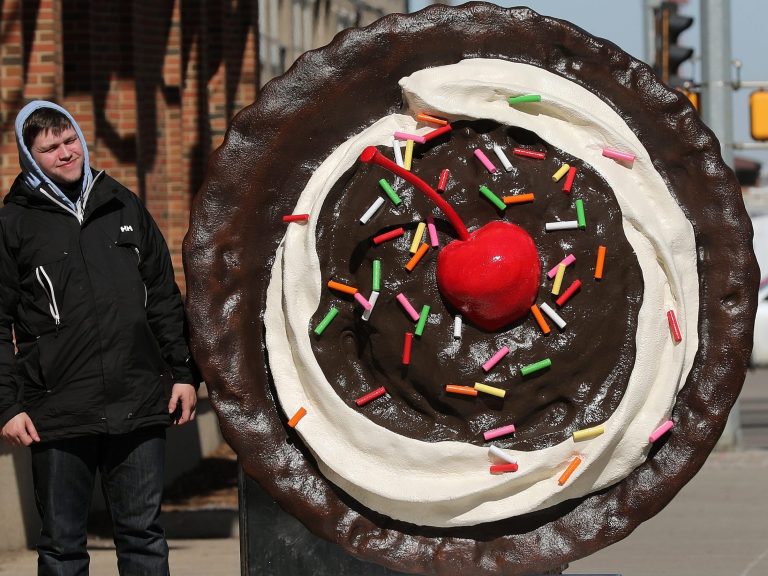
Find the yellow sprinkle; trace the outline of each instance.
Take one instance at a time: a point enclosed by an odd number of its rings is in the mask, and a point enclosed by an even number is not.
[[[589,440],[599,436],[603,434],[605,430],[603,425],[593,427],[577,431],[573,433],[573,438],[574,442]]]
[[[480,383],[475,383],[474,388],[480,392],[483,392],[501,398],[505,398],[506,390],[490,386]]]
[[[404,168],[409,171],[411,170],[412,158],[413,154],[414,142],[413,140],[407,140],[406,143],[404,161]]]
[[[410,248],[410,253],[415,254],[420,246],[421,245],[424,234],[427,225],[423,222],[419,222],[414,235]]]
[[[570,168],[569,164],[565,163],[552,175],[552,180],[555,182],[559,181],[569,170]]]
[[[556,275],[554,281],[551,293],[554,295],[559,295],[564,275],[566,267],[564,264],[559,264]]]

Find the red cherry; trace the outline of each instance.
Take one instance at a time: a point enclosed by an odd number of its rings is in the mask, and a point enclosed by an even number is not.
[[[537,297],[541,270],[538,252],[531,236],[519,226],[503,221],[494,221],[483,226],[470,234],[470,238],[466,241],[456,240],[451,242],[440,251],[437,262],[437,281],[439,290],[446,300],[471,322],[486,331],[494,331],[526,315]]]
[[[541,269],[538,253],[532,238],[522,228],[507,222],[497,221],[487,224],[470,234],[454,209],[425,182],[382,155],[376,148],[371,146],[364,150],[360,158],[362,162],[377,164],[403,178],[431,198],[445,214],[460,238],[451,242],[440,251],[437,264],[437,281],[440,292],[449,303],[460,311],[470,322],[487,331],[496,330],[524,316],[535,300],[538,290]]]

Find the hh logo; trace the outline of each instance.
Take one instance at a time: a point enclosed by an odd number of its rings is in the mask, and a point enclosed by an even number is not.
[[[124,225],[120,227],[121,232],[133,231],[133,229],[131,225]]]

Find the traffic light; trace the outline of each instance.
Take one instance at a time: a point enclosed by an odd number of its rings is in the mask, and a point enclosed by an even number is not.
[[[687,80],[679,76],[678,71],[681,64],[693,56],[693,48],[677,44],[679,35],[693,24],[693,17],[677,14],[678,4],[670,2],[663,2],[660,6],[654,9],[655,21],[656,56],[654,68],[658,76],[665,82],[674,87],[681,87]]]
[[[751,135],[754,140],[763,141],[768,140],[768,91],[760,90],[756,90],[750,96],[750,117]]]

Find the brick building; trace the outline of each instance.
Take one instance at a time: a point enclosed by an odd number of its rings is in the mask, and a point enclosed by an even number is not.
[[[201,184],[209,154],[222,142],[228,122],[236,112],[253,101],[261,84],[284,71],[303,51],[325,44],[342,28],[368,24],[385,13],[406,10],[406,0],[156,0],[151,2],[120,0],[0,0],[0,195],[5,195],[19,170],[13,125],[18,110],[32,98],[52,99],[69,109],[78,120],[88,140],[92,166],[106,170],[143,198],[169,243],[179,283],[183,286],[181,246],[188,224],[190,198]]]

